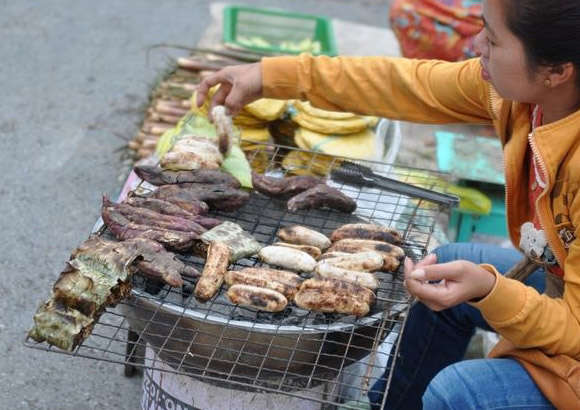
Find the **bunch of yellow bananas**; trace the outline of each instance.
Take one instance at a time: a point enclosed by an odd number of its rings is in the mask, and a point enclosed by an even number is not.
[[[295,131],[294,141],[300,148],[332,155],[364,159],[373,159],[375,150],[375,136],[372,128],[377,122],[379,118],[360,116],[353,113],[328,111],[313,107],[310,103],[301,101],[293,101],[290,105],[290,112],[293,120],[301,126]]]
[[[363,131],[376,123],[375,117],[366,117],[357,115],[352,113],[327,111],[313,107],[310,103],[296,100],[293,104],[294,109],[292,119],[302,127],[312,131],[324,134],[339,135],[344,135],[356,133]]]

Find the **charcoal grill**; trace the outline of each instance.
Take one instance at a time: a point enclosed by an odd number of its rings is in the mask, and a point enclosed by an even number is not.
[[[402,282],[402,269],[397,272],[378,274],[380,285],[377,291],[377,301],[367,317],[323,314],[305,311],[294,306],[276,314],[260,312],[232,305],[222,293],[211,301],[199,304],[192,296],[193,283],[187,283],[181,290],[160,286],[136,276],[131,297],[115,308],[107,309],[87,340],[70,353],[27,339],[24,344],[28,347],[99,360],[125,364],[126,372],[134,367],[149,368],[144,358],[145,345],[151,347],[157,356],[170,366],[168,371],[233,389],[277,393],[329,404],[341,402],[340,391],[357,389],[359,398],[366,395],[374,377],[383,372],[387,358],[380,355],[396,354],[397,346],[391,346],[386,353],[378,348],[389,333],[400,331],[410,304]],[[343,214],[329,210],[287,211],[285,201],[253,193],[248,204],[233,213],[217,212],[214,217],[238,223],[264,246],[275,242],[275,235],[279,228],[292,224],[300,224],[327,234],[346,223],[367,222],[398,228],[403,234],[405,253],[415,259],[424,256],[440,210],[439,206],[371,188],[358,188],[336,183],[328,178],[331,169],[345,159],[283,146],[262,144],[247,155],[252,168],[268,174],[282,176],[286,173],[311,173],[326,177],[328,185],[336,187],[357,201],[358,207],[354,214]],[[363,161],[377,173],[428,188],[441,183],[444,175],[434,172]],[[346,386],[342,380],[349,375],[354,364],[365,357],[365,374],[350,375],[361,383],[357,386]],[[256,258],[239,260],[231,269],[260,265]],[[201,269],[204,261],[189,255],[183,259]],[[311,390],[325,383],[324,393],[303,395],[304,390]],[[290,153],[302,159],[293,165],[284,160]]]

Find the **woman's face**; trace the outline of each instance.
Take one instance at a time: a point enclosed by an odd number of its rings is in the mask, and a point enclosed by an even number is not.
[[[540,71],[530,76],[522,42],[507,28],[505,12],[501,3],[510,0],[483,0],[483,11],[485,27],[477,36],[475,40],[476,49],[481,56],[482,74],[484,79],[491,82],[496,90],[503,98],[519,102],[534,103],[538,101],[538,97],[546,90],[543,84],[546,77]]]

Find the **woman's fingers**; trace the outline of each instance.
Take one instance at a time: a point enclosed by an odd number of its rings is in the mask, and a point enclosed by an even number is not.
[[[221,105],[225,105],[225,102],[231,89],[231,85],[227,83],[223,83],[217,90],[212,97],[210,104],[208,115],[210,118],[210,120],[214,120],[211,118],[211,114],[215,106]],[[231,114],[228,112],[226,113],[229,115]]]
[[[227,109],[229,115],[235,115],[247,104],[261,97],[262,93],[261,64],[258,63],[227,67],[205,78],[197,87],[197,92],[196,103],[200,108],[207,98],[211,88],[220,85],[219,88],[213,96],[210,105],[210,112],[217,105],[224,105]]]
[[[463,264],[455,262],[451,263],[437,264],[428,265],[424,265],[415,269],[409,274],[409,278],[421,281],[426,281],[437,282],[443,280],[455,280],[460,276],[464,269]]]
[[[202,82],[199,83],[196,89],[197,94],[196,101],[198,107],[202,106],[207,98],[210,89],[215,86],[222,83],[226,82],[226,77],[224,74],[224,69],[214,73],[205,78]]]
[[[430,265],[436,264],[437,263],[437,259],[436,254],[432,253],[430,254],[428,254],[423,260],[419,261],[416,265],[416,267],[420,267]]]
[[[445,309],[452,306],[453,301],[450,296],[450,292],[446,285],[437,283],[435,284],[412,279],[406,279],[406,287],[409,292],[418,298],[431,309],[437,311]]]

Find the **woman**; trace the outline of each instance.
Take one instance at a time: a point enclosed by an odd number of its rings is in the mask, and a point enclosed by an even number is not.
[[[576,237],[580,222],[580,82],[580,3],[576,0],[483,0],[484,28],[475,41],[480,58],[457,63],[438,61],[380,58],[331,58],[310,56],[266,58],[257,64],[225,68],[203,81],[198,88],[198,104],[202,103],[210,86],[222,84],[211,104],[225,104],[232,113],[258,97],[308,99],[317,107],[426,123],[467,123],[492,124],[503,145],[506,180],[506,203],[508,226],[512,242],[527,256],[546,267],[525,284],[501,275],[521,257],[496,248],[468,244],[443,247],[416,264],[407,259],[404,270],[406,289],[421,301],[411,309],[387,396],[383,399],[384,380],[376,385],[369,396],[376,407],[407,409],[421,408],[436,409],[580,408],[580,239]],[[492,328],[503,337],[488,359],[461,361],[470,338],[476,327]],[[537,276],[547,277],[546,295],[538,293],[544,289]]]

